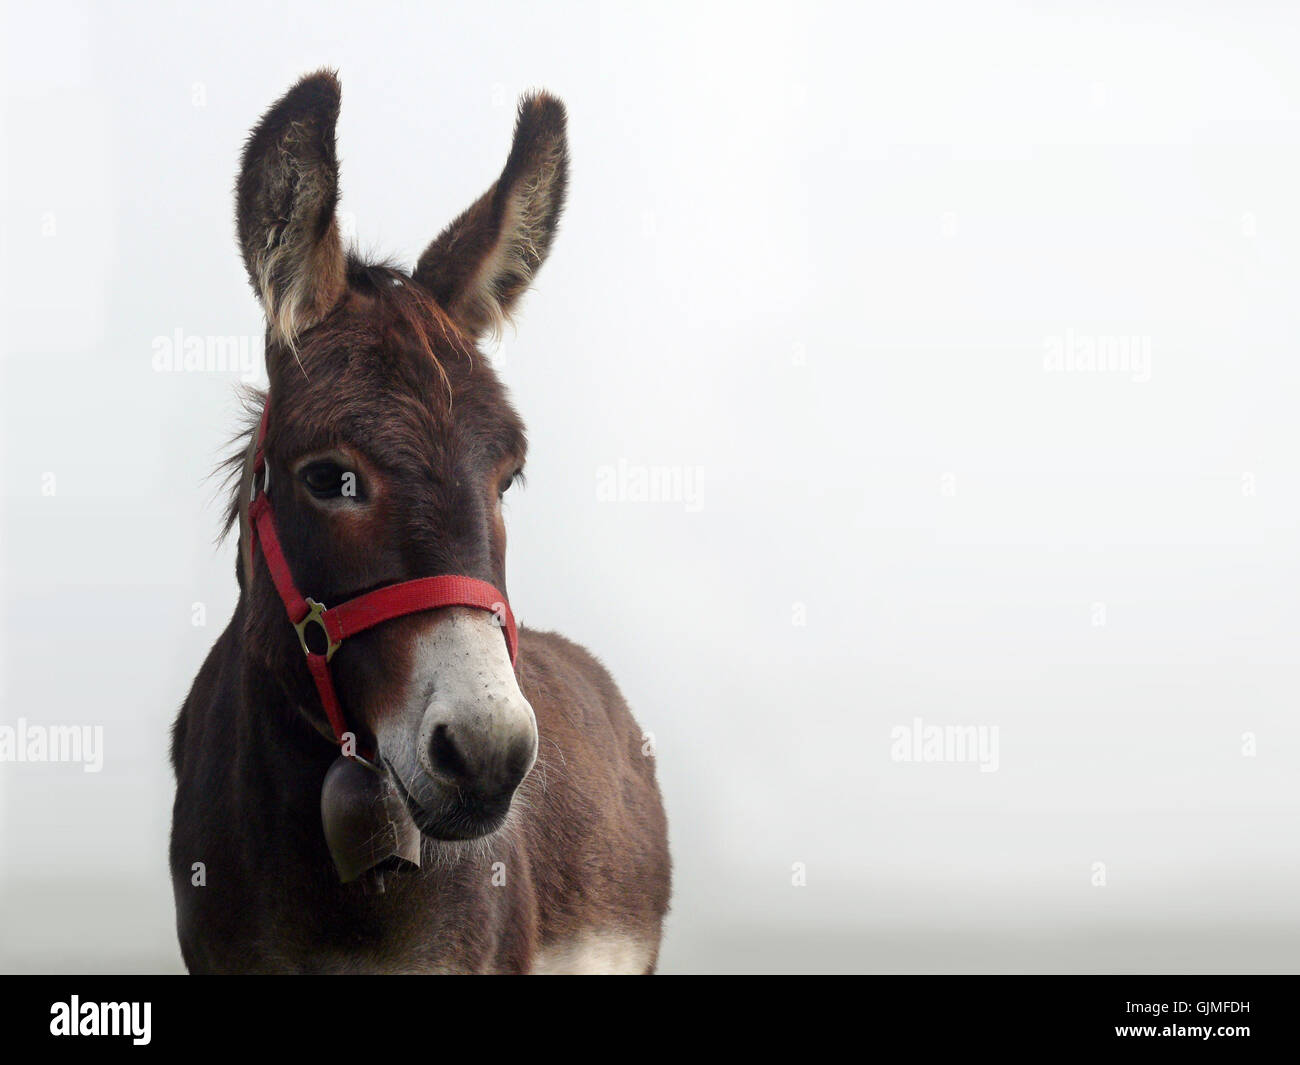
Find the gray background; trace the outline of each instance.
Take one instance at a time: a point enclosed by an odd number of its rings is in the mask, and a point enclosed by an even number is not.
[[[511,598],[524,623],[565,632],[602,656],[657,744],[677,866],[674,909],[662,955],[663,971],[1294,970],[1300,953],[1297,750],[1300,313],[1300,17],[1247,4],[1102,6],[657,4],[638,13],[591,5],[235,4],[6,5],[4,20],[2,653],[3,720],[104,726],[105,769],[0,763],[0,968],[11,971],[179,970],[165,850],[173,788],[165,754],[171,717],[234,604],[234,542],[213,549],[222,501],[209,473],[234,427],[236,373],[154,371],[156,336],[262,336],[232,236],[231,188],[243,135],[299,74],[328,63],[341,71],[343,211],[361,246],[411,263],[437,231],[487,187],[505,160],[517,93],[545,85],[568,102],[573,163],[570,205],[554,253],[495,359],[531,429],[529,485],[509,500]],[[891,729],[923,722],[999,728],[999,768],[891,759]],[[1044,360],[1061,338],[1136,337],[1147,372],[1056,372]],[[645,504],[601,496],[599,468],[698,470],[698,495]]]

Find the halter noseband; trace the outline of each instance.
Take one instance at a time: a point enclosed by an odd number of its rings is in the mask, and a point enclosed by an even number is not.
[[[264,448],[269,415],[269,401],[262,412],[254,458],[252,496],[248,513],[253,552],[260,546],[275,587],[297,634],[326,715],[336,739],[346,752],[345,736],[349,731],[330,674],[329,661],[345,639],[395,617],[450,606],[465,606],[489,611],[501,621],[512,666],[517,658],[517,625],[507,600],[492,584],[467,576],[449,575],[413,579],[379,588],[330,608],[298,591],[279,541],[269,498]],[[321,630],[326,648],[320,652],[311,650],[306,634],[311,625]],[[373,769],[374,752],[347,754]]]

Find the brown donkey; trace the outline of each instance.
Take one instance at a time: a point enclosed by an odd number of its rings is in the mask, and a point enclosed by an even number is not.
[[[204,663],[173,728],[172,760],[177,779],[170,853],[181,951],[193,972],[652,972],[671,887],[666,825],[649,746],[606,670],[586,651],[556,634],[517,630],[504,593],[505,530],[499,502],[524,463],[524,427],[475,341],[502,324],[549,250],[564,201],[567,171],[564,107],[545,93],[522,99],[511,153],[499,180],[427,248],[412,274],[345,255],[335,214],[338,182],[334,135],[341,90],[332,72],[306,77],[269,110],[246,143],[237,190],[237,233],[250,279],[266,310],[269,394],[258,398],[260,424],[234,461],[239,483],[229,522],[240,527],[239,598],[233,618]]]

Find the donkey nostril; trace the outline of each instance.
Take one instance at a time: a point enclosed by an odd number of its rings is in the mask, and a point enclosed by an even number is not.
[[[506,758],[506,772],[515,787],[526,776],[533,764],[536,751],[536,741],[530,736],[525,739],[515,742]]]
[[[435,769],[453,778],[464,779],[470,775],[467,764],[450,735],[449,728],[446,724],[438,724],[434,729],[430,747],[430,762]]]

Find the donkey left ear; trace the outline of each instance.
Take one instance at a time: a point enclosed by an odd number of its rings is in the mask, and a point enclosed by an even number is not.
[[[512,149],[500,178],[481,198],[439,235],[421,256],[412,277],[430,291],[468,335],[497,334],[547,256],[565,200],[568,169],[565,107],[556,97],[540,92],[525,96],[520,102]]]
[[[323,70],[303,78],[266,113],[247,141],[237,186],[237,229],[242,252],[252,285],[262,301],[273,335],[292,346],[297,334],[322,320],[346,290],[346,262],[335,214],[338,196],[338,172],[335,143],[335,130],[342,92],[334,72]]]

